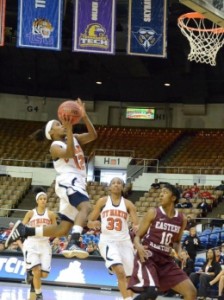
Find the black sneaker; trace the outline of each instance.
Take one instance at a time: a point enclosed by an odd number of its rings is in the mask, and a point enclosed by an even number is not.
[[[6,240],[5,244],[5,248],[9,248],[7,247],[12,243],[16,241],[22,237],[25,237],[25,229],[26,227],[19,219],[15,224],[8,237]]]
[[[42,293],[40,294],[36,294],[36,300],[43,300],[43,297]]]
[[[62,253],[66,258],[69,258],[76,257],[80,259],[84,259],[88,257],[89,255],[89,253],[83,249],[74,244],[72,245],[67,249],[63,250]]]
[[[32,270],[28,270],[30,271],[27,271],[26,278],[26,282],[27,284],[31,284],[33,281],[33,277]]]
[[[33,277],[32,280],[30,283],[31,284],[30,289],[30,293],[35,293],[35,289],[33,283]]]

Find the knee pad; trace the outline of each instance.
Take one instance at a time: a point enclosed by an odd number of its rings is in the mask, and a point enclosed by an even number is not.
[[[157,298],[158,294],[158,288],[156,287],[148,287],[145,292],[144,295],[145,293],[146,298],[143,299],[145,300],[149,300],[147,299],[153,300]]]

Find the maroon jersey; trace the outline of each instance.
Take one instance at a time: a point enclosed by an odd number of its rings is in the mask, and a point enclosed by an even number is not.
[[[144,289],[150,286],[158,287],[161,291],[166,291],[189,278],[186,274],[176,263],[173,258],[169,255],[172,245],[177,239],[183,223],[183,214],[176,210],[173,218],[167,217],[162,207],[156,208],[156,216],[143,239],[143,244],[147,245],[151,252],[151,253],[147,260],[143,263],[141,263],[137,253],[135,257],[133,272],[129,282],[128,288],[137,293],[144,291]]]
[[[177,241],[183,222],[183,214],[176,210],[173,218],[168,218],[162,207],[156,208],[156,216],[143,239],[143,244],[147,245],[149,249],[160,253],[164,255],[170,255],[170,249],[175,241]]]

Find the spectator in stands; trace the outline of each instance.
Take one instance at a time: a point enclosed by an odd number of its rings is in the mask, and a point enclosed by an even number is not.
[[[192,208],[193,206],[191,202],[190,203],[190,198],[182,198],[185,200],[183,202],[179,203],[178,202],[175,206],[175,208]]]
[[[190,190],[192,193],[192,197],[195,198],[196,198],[198,194],[200,191],[200,189],[197,185],[197,183],[193,183],[195,184],[190,188]]]
[[[222,243],[221,246],[221,252],[220,250],[221,253],[220,254],[223,261],[224,261],[224,243]]]
[[[221,270],[217,276],[212,280],[209,282],[210,286],[212,286],[216,284],[217,282],[218,284],[218,300],[224,300],[223,289],[224,291],[224,270]]]
[[[156,189],[160,189],[160,184],[158,180],[159,179],[155,179],[154,183],[151,184],[151,188]]]
[[[224,188],[224,181],[222,180],[220,185],[215,188],[216,194],[218,198],[218,202],[221,202],[223,200]]]
[[[200,300],[204,300],[207,296],[207,292],[208,288],[210,285],[210,281],[214,279],[219,273],[221,271],[221,267],[219,263],[215,261],[215,252],[213,249],[209,249],[206,254],[206,261],[202,267],[198,272],[194,272],[190,274],[190,278],[195,286],[198,290],[198,299]]]
[[[60,240],[60,246],[63,252],[67,247],[68,245],[68,239],[65,237],[61,237],[59,238]]]
[[[180,266],[183,271],[189,276],[190,274],[194,272],[194,262],[190,257],[188,253],[184,248],[182,251],[181,249],[180,256]]]
[[[13,222],[10,222],[8,228],[4,229],[2,233],[1,234],[1,240],[6,240],[11,232],[12,228],[13,230],[14,224]]]
[[[90,229],[95,228],[101,228],[100,240],[98,244],[101,256],[104,258],[106,266],[110,271],[116,274],[118,281],[118,286],[124,300],[131,300],[132,292],[126,288],[133,270],[134,256],[134,248],[130,238],[128,222],[129,216],[132,222],[132,226],[136,231],[138,227],[138,219],[135,205],[130,200],[123,198],[123,192],[124,184],[123,180],[115,176],[111,181],[109,186],[110,196],[106,196],[99,199],[96,203],[92,212],[89,217],[89,220],[87,224]],[[101,217],[101,223],[97,220]]]
[[[191,215],[188,215],[187,218],[187,224],[185,230],[189,231],[190,229],[191,228],[196,226],[196,221],[193,219],[192,219]]]
[[[61,243],[59,238],[55,237],[57,238],[54,238],[51,244],[52,252],[54,254],[60,254],[62,250],[61,245],[60,247],[60,243]]]
[[[23,245],[21,241],[19,240],[18,240],[14,242],[7,248],[7,251],[11,251],[22,252],[23,250]]]
[[[184,190],[182,194],[182,198],[188,198],[193,199],[193,192],[191,190],[187,189],[188,190]]]
[[[100,256],[100,253],[98,249],[97,250],[97,246],[94,242],[90,241],[92,242],[89,242],[86,248],[86,250],[89,254],[90,255]]]
[[[217,247],[216,249],[215,247],[215,251],[216,261],[219,262],[222,266],[224,263],[223,257],[224,258],[222,255],[221,257],[221,252],[219,247]]]
[[[36,294],[36,300],[43,300],[41,278],[46,278],[49,274],[51,266],[51,261],[52,251],[50,243],[49,238],[41,236],[36,236],[34,237],[29,237],[23,242],[24,258],[27,269],[27,283],[31,283],[31,288],[30,292],[33,293],[34,290]],[[39,226],[56,225],[56,215],[51,211],[46,208],[47,200],[47,195],[45,191],[42,187],[35,187],[34,190],[35,198],[37,206],[33,209],[28,211],[22,221],[24,225],[35,227],[39,228]]]
[[[224,180],[221,180],[221,181],[220,185],[215,188],[215,190],[219,190],[224,192]]]
[[[189,198],[183,198],[186,200],[183,202],[178,204],[182,205],[181,206],[181,208],[192,208],[193,206],[190,200],[192,199],[188,197]]]
[[[86,249],[87,244],[85,240],[84,242],[83,235],[81,235],[79,239],[79,247],[82,249]]]
[[[60,224],[53,226],[48,226],[33,228],[24,227],[21,223],[17,222],[10,237],[6,242],[6,246],[21,236],[32,236],[36,235],[41,236],[53,236],[57,237],[66,236],[73,226],[72,237],[67,249],[61,253],[66,257],[71,257],[75,256],[80,258],[84,258],[88,257],[88,253],[79,247],[79,238],[87,221],[87,217],[91,210],[91,205],[89,201],[89,197],[86,190],[86,171],[85,158],[81,146],[95,140],[97,136],[95,129],[88,117],[85,109],[85,105],[79,98],[77,101],[82,112],[82,119],[87,127],[87,132],[80,134],[73,134],[73,127],[71,118],[65,115],[62,124],[56,120],[51,120],[46,124],[44,132],[37,132],[33,135],[39,140],[43,139],[45,133],[45,138],[52,141],[50,148],[51,156],[53,160],[54,167],[57,173],[55,191],[60,199],[60,214],[61,220]]]
[[[206,201],[206,198],[202,198],[201,201],[197,206],[197,208],[202,210],[202,217],[206,217],[208,212],[208,205]]]
[[[189,256],[193,261],[194,263],[197,252],[200,248],[201,244],[199,237],[197,235],[196,229],[195,227],[191,227],[189,231],[189,235],[185,237],[184,241],[183,239],[182,247],[184,250],[185,248],[189,255]]]

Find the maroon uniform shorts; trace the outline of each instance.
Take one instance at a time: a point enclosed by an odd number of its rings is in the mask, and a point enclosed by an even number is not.
[[[132,290],[137,293],[143,292],[146,287],[153,286],[158,287],[162,291],[167,291],[181,282],[189,278],[185,272],[181,269],[179,267],[175,262],[171,256],[164,255],[158,252],[154,251],[150,249],[152,254],[145,263],[141,263],[139,259],[138,255],[135,256],[134,267],[132,275],[129,282],[128,288]]]

